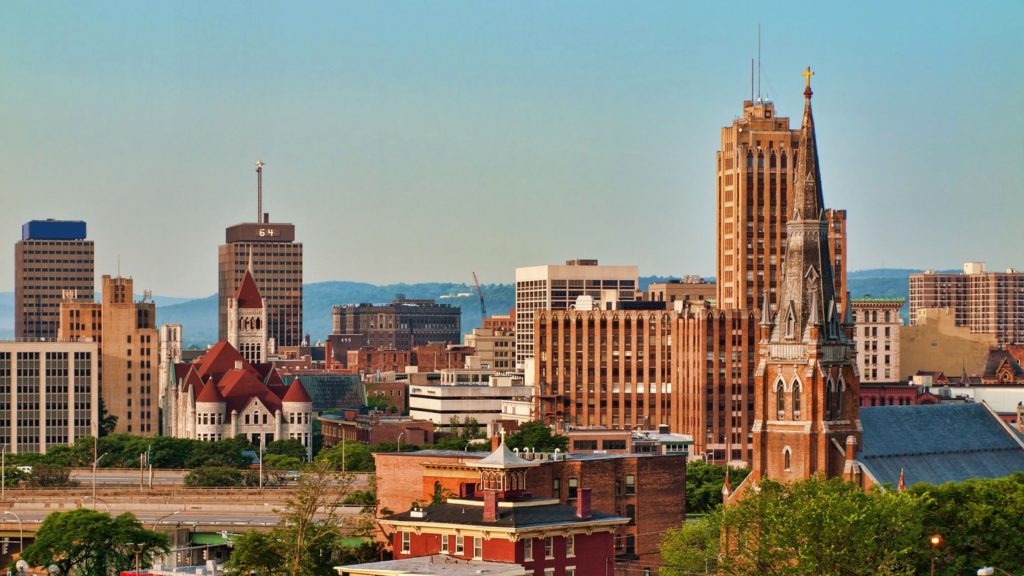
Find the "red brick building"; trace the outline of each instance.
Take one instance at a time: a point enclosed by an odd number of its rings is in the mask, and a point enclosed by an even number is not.
[[[543,463],[535,459],[525,459],[514,453],[502,442],[494,452],[484,458],[475,458],[464,464],[471,481],[462,484],[460,497],[427,506],[413,505],[409,511],[384,517],[379,522],[389,533],[395,558],[410,558],[440,554],[468,560],[523,565],[528,574],[556,576],[578,576],[608,574],[614,569],[616,529],[632,521],[628,518],[594,508],[591,490],[577,486],[570,503],[549,496],[533,495],[529,476],[543,468]],[[359,574],[355,569],[342,568],[342,573]]]
[[[939,398],[920,387],[897,382],[892,383],[861,383],[859,395],[859,406],[898,406],[932,404],[939,404]]]
[[[526,478],[526,490],[535,497],[555,499],[565,504],[575,504],[582,489],[590,489],[593,508],[629,518],[630,522],[616,528],[614,542],[617,567],[635,569],[652,568],[654,575],[659,561],[657,534],[678,526],[685,518],[685,454],[662,455],[656,454],[576,454],[522,453],[525,458],[538,463]],[[415,502],[428,502],[437,497],[465,497],[478,493],[479,473],[471,464],[483,457],[482,453],[436,450],[425,450],[417,452],[375,454],[377,491],[381,509],[406,510]]]
[[[475,349],[468,346],[431,343],[414,347],[413,352],[413,362],[419,372],[434,372],[444,369],[456,369],[464,367],[466,357],[475,354]]]
[[[381,372],[405,372],[406,368],[412,364],[413,355],[409,350],[379,349],[365,346],[347,352],[347,366],[350,371],[361,374]]]
[[[369,445],[384,443],[397,443],[401,434],[402,444],[413,445],[432,445],[434,441],[434,426],[432,422],[399,416],[391,416],[376,412],[368,414],[360,414],[352,409],[339,416],[327,415],[319,417],[324,446],[331,446],[342,442],[357,443]]]

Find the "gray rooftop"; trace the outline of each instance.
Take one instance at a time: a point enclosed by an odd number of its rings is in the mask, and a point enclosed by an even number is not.
[[[525,576],[526,572],[524,568],[517,564],[511,563],[501,563],[459,559],[444,554],[345,566],[335,568],[341,576],[352,573],[357,574],[413,574],[417,576],[476,576],[480,575],[499,576]]]
[[[858,459],[879,483],[897,486],[902,469],[908,486],[921,482],[933,484],[964,481],[973,478],[997,478],[1024,471],[1024,448],[1019,437],[1013,433],[983,404],[968,403],[907,406],[861,407],[860,416],[863,427],[863,448],[858,454]]]

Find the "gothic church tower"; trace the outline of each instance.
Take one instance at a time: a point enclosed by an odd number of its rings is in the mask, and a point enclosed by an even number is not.
[[[754,482],[763,478],[786,482],[823,474],[830,477],[855,474],[856,468],[846,455],[860,443],[861,429],[859,418],[859,379],[856,369],[852,319],[840,313],[840,298],[836,293],[829,247],[829,226],[824,207],[811,102],[810,78],[812,74],[809,67],[806,72],[805,107],[800,133],[791,216],[787,224],[785,257],[777,308],[771,311],[768,294],[764,294],[755,383],[752,474]]]
[[[228,341],[242,356],[248,363],[255,364],[266,362],[268,352],[267,313],[265,304],[252,275],[252,258],[250,253],[249,265],[234,297],[227,300],[228,332]]]

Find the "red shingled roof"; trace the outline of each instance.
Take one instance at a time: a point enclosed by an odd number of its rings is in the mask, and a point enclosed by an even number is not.
[[[215,383],[211,382],[204,387],[196,399],[196,403],[224,403],[224,398],[220,391],[218,386]]]
[[[237,302],[237,307],[241,309],[263,308],[263,302],[262,298],[251,273],[247,270],[239,286],[235,297]]]
[[[228,341],[219,341],[197,361],[197,370],[201,378],[205,381],[209,376],[213,376],[215,381],[219,381],[224,374],[235,369],[236,363],[241,360],[244,370],[255,375],[256,371]]]
[[[296,403],[309,403],[313,402],[298,377],[296,377],[288,389],[283,398],[283,402]]]
[[[245,371],[233,370],[224,376],[220,382],[221,392],[227,403],[228,412],[243,410],[253,397],[257,397],[271,413],[281,410],[281,399],[253,375]]]

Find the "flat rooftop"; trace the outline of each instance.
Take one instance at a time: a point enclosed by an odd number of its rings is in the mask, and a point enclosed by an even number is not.
[[[418,576],[476,576],[480,575],[499,576],[525,576],[526,572],[524,568],[516,564],[457,559],[443,554],[436,555],[336,567],[335,570],[341,575],[350,573],[391,575],[396,574],[414,574]]]

